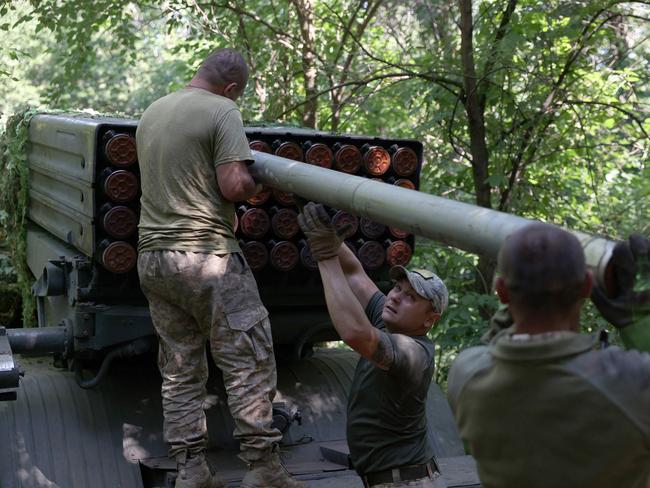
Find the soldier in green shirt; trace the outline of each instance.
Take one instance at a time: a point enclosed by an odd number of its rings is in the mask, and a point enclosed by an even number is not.
[[[161,374],[165,440],[170,444],[170,457],[175,458],[178,468],[176,488],[217,488],[225,486],[222,480],[211,472],[205,458],[207,439],[206,419],[203,408],[208,370],[205,346],[208,341],[213,359],[223,374],[229,408],[235,423],[234,437],[240,442],[241,457],[250,467],[241,485],[245,488],[302,488],[305,484],[292,479],[281,464],[276,447],[282,434],[272,426],[272,402],[276,387],[276,371],[268,312],[261,302],[255,281],[234,236],[235,202],[248,199],[259,190],[246,167],[252,159],[239,110],[234,102],[242,95],[248,79],[248,69],[241,55],[230,49],[220,49],[210,55],[187,86],[154,102],[143,112],[136,134],[142,188],[138,268],[141,286],[148,300],[153,324],[159,339],[159,366]]]
[[[598,337],[578,333],[581,307],[592,291],[592,276],[586,267],[584,254],[577,238],[559,228],[543,224],[531,224],[509,236],[499,254],[496,289],[501,301],[508,304],[514,324],[496,335],[489,345],[466,349],[454,362],[449,376],[448,393],[461,433],[476,460],[480,479],[484,488],[650,488],[650,354],[611,347],[598,349]],[[609,303],[612,321],[639,307],[630,301],[630,290],[624,290],[617,298],[596,302],[602,310]],[[648,257],[650,247],[644,239],[633,245],[639,263]],[[620,260],[622,245],[614,255]],[[634,278],[620,285],[632,286]]]
[[[299,217],[299,223],[309,242],[311,253],[318,262],[328,309],[333,324],[342,340],[361,355],[355,371],[349,396],[347,422],[347,437],[352,463],[366,487],[386,488],[399,487],[440,488],[445,486],[433,458],[432,446],[428,443],[425,405],[434,367],[434,346],[426,334],[443,313],[448,301],[448,292],[443,282],[434,274],[425,270],[409,271],[399,265],[389,270],[395,285],[386,297],[366,274],[356,256],[341,242],[323,206],[307,203]]]

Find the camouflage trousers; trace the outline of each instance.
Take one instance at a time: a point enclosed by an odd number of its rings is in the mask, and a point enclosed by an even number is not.
[[[427,477],[414,480],[389,482],[372,485],[372,488],[447,488],[447,484],[441,475],[436,461],[432,460],[433,466],[428,470],[431,477]],[[362,480],[366,488],[368,485],[367,478],[362,476]],[[392,479],[400,479],[394,477]],[[400,475],[396,473],[398,477]]]
[[[446,488],[447,484],[443,480],[439,473],[436,477],[432,478],[425,478],[416,480],[395,482],[389,483],[383,483],[371,486],[374,488]]]
[[[205,345],[208,340],[214,362],[223,374],[229,409],[235,422],[234,436],[240,443],[242,460],[249,462],[264,458],[281,438],[281,433],[272,427],[272,403],[276,387],[276,371],[268,312],[261,302],[254,278],[242,255],[238,253],[220,255],[175,251],[146,251],[138,256],[138,270],[142,289],[148,300],[153,324],[159,339],[159,367],[162,378],[162,399],[164,418],[164,438],[170,445],[170,456],[182,462],[185,456],[204,450],[207,444],[206,416],[203,409],[208,371]]]

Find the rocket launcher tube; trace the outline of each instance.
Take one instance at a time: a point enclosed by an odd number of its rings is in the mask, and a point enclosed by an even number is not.
[[[311,165],[252,150],[255,161],[248,169],[257,181],[286,192],[294,193],[306,199],[318,202],[370,219],[470,252],[484,254],[495,259],[502,243],[511,233],[533,221],[525,218],[435,196],[369,179]],[[567,229],[580,240],[585,253],[587,264],[600,284],[607,287],[607,268],[615,242],[607,239]]]

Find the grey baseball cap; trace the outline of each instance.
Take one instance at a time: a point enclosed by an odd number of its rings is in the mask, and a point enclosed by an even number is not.
[[[396,280],[407,279],[415,291],[422,297],[430,301],[436,312],[442,314],[448,304],[448,291],[443,281],[434,273],[425,269],[414,269],[410,271],[402,266],[395,266],[390,269],[389,275],[391,279]]]

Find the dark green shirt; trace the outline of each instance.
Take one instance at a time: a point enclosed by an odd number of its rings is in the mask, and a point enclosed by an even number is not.
[[[385,371],[375,366],[365,358],[360,358],[355,371],[348,403],[347,436],[352,462],[357,472],[361,474],[379,471],[399,466],[428,463],[433,457],[433,449],[427,439],[426,402],[434,366],[434,344],[425,336],[412,337],[400,334],[392,334],[386,330],[381,315],[386,297],[378,291],[371,299],[366,309],[366,314],[373,325],[388,337],[392,343],[394,356],[391,366]]]
[[[448,396],[459,426],[461,436],[468,444],[476,460],[480,479],[484,488],[650,488],[650,354],[611,348],[595,350],[596,337],[569,332],[562,332],[531,336],[513,334],[509,328],[495,338],[491,345],[464,350],[455,361],[449,375]]]

